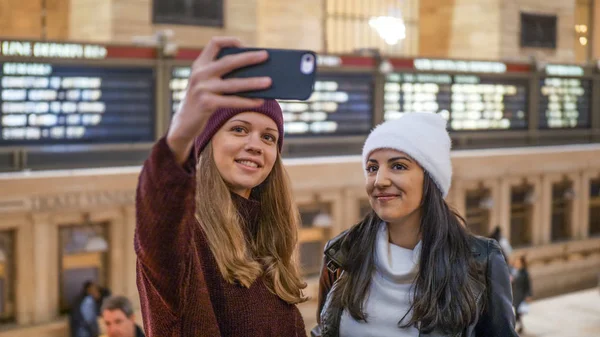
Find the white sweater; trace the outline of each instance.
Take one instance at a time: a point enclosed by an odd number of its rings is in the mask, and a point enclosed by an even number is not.
[[[353,320],[347,311],[343,312],[340,325],[340,337],[419,337],[419,331],[413,327],[402,329],[398,328],[398,323],[410,308],[410,302],[411,288],[418,269],[418,263],[421,246],[421,241],[412,251],[390,243],[387,224],[383,223],[380,227],[375,244],[375,257],[376,271],[371,282],[368,298],[364,306],[367,317],[367,322]],[[408,313],[402,323],[407,323],[412,313]]]

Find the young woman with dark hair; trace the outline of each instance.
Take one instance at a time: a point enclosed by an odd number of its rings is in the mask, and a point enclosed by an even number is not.
[[[379,126],[368,136],[363,151],[363,164],[366,180],[366,189],[373,211],[359,223],[329,242],[325,250],[324,267],[321,275],[318,314],[319,325],[313,330],[313,335],[350,337],[366,335],[415,337],[420,336],[507,337],[516,336],[508,269],[499,246],[495,241],[471,235],[466,228],[464,220],[448,206],[444,199],[450,188],[452,173],[450,154],[451,144],[444,119],[435,114],[412,113]]]

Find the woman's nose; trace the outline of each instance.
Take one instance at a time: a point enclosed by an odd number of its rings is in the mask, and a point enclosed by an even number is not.
[[[376,176],[374,185],[379,188],[391,186],[391,181],[388,176],[386,171],[384,170],[379,170]]]

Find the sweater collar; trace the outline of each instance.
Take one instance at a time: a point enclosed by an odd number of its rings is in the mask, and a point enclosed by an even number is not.
[[[252,210],[256,208],[260,208],[260,202],[253,197],[252,195],[247,199],[237,194],[238,193],[231,192],[231,194],[232,200],[238,209],[243,210]]]
[[[249,236],[253,237],[257,234],[258,226],[259,219],[261,211],[261,206],[260,201],[253,199],[252,195],[249,199],[247,199],[237,194],[232,192],[231,195],[232,200],[238,211],[240,217],[244,222],[247,227]]]
[[[375,246],[375,259],[376,269],[382,276],[395,283],[412,283],[418,272],[418,266],[422,243],[420,240],[413,250],[410,250],[390,243],[387,223],[382,222],[378,231]]]

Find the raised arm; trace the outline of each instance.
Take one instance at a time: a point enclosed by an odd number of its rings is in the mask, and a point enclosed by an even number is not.
[[[139,178],[136,197],[136,227],[134,241],[134,246],[140,268],[156,289],[158,293],[164,296],[163,300],[176,312],[176,304],[179,297],[178,290],[183,270],[183,264],[186,259],[189,248],[190,229],[183,223],[183,218],[186,212],[193,212],[193,203],[195,179],[194,158],[190,157],[184,166],[179,165],[163,137],[156,143],[144,165]]]

